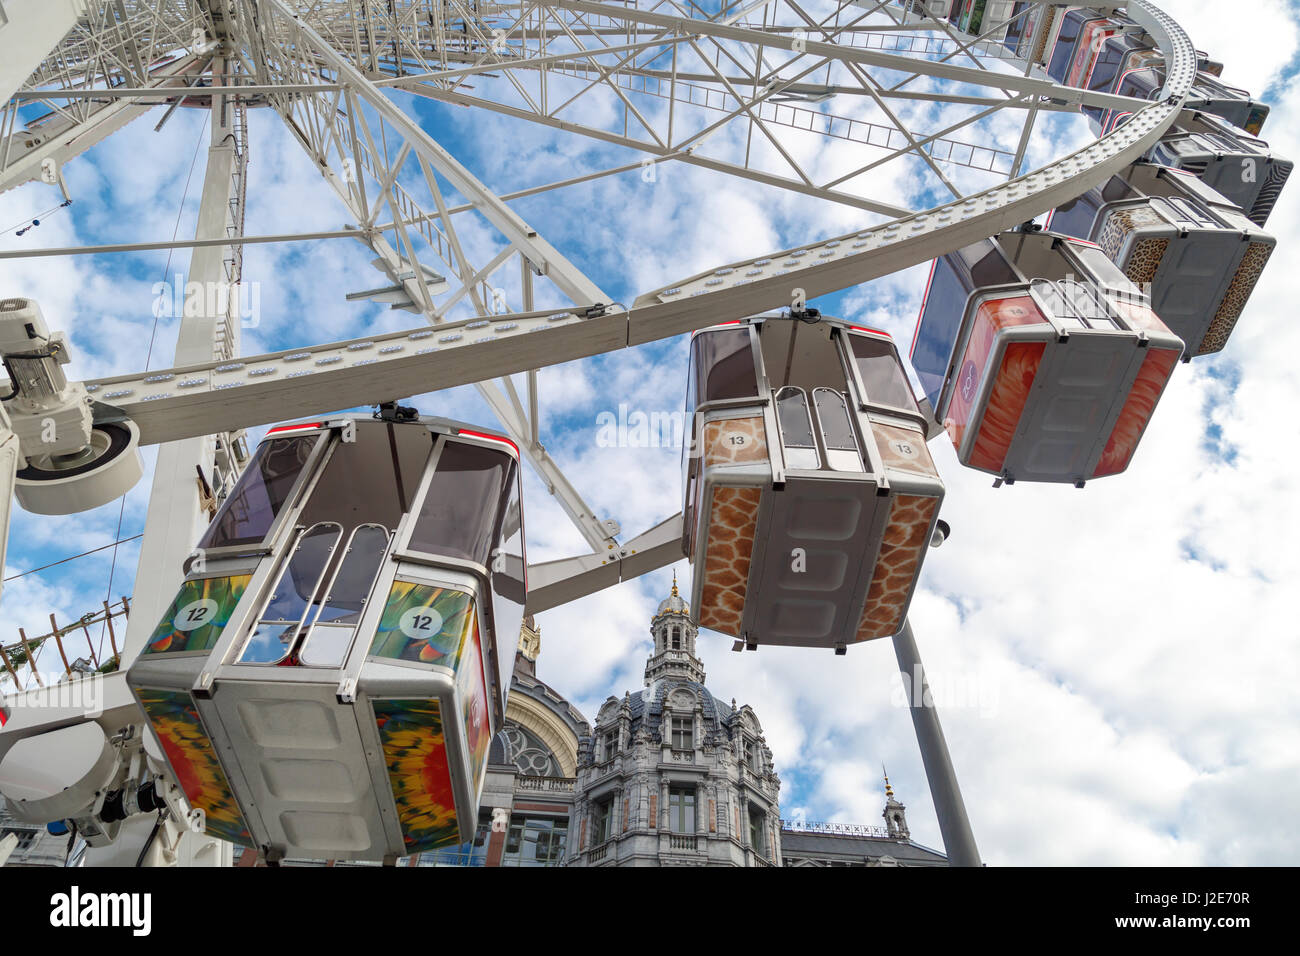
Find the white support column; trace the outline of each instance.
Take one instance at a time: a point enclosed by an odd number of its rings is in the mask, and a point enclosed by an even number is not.
[[[159,448],[136,580],[149,586],[136,589],[123,652],[123,665],[130,665],[174,597],[183,578],[182,566],[209,521],[201,506],[197,465],[211,481],[215,444],[212,437],[205,435],[162,444]],[[174,361],[178,366],[207,362],[223,357],[219,332],[229,319],[229,311],[217,297],[207,293],[227,282],[224,263],[230,246],[214,245],[194,248],[188,275],[187,292]],[[228,97],[214,97],[211,115],[211,135],[196,231],[196,239],[228,236],[232,182],[236,161],[234,104]],[[230,342],[227,354],[238,354],[238,324],[230,321]],[[220,74],[224,69],[224,60],[214,59],[213,71]]]

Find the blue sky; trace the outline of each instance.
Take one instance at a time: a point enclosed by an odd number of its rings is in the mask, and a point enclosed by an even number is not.
[[[1300,335],[1288,316],[1300,290],[1294,262],[1300,186],[1290,186],[1268,225],[1280,246],[1226,352],[1179,368],[1130,471],[1084,489],[1024,486],[991,490],[987,476],[960,468],[943,439],[931,445],[949,491],[944,510],[955,537],[930,558],[911,613],[933,683],[945,690],[941,714],[981,850],[990,863],[1294,863],[1300,856],[1290,814],[1300,800],[1293,583],[1300,568],[1288,535],[1300,530],[1293,408],[1299,397],[1290,366]],[[941,845],[906,708],[899,706],[896,667],[888,641],[852,649],[847,657],[779,647],[732,655],[728,639],[704,633],[699,644],[715,695],[755,707],[782,776],[782,815],[877,825],[883,804],[882,761],[922,843]],[[842,233],[873,217],[694,168],[663,163],[653,184],[631,172],[511,205],[623,303],[650,288],[725,262]],[[601,448],[594,438],[601,411],[678,411],[684,396],[684,337],[543,371],[543,440],[600,515],[619,519],[628,538],[680,509],[679,450]],[[0,235],[0,249],[142,240],[192,235],[206,144],[205,115],[179,109],[161,133],[152,132],[157,110],[64,168],[75,202],[23,236]],[[177,325],[151,316],[152,285],[188,268],[188,251],[125,255],[0,262],[0,289],[40,301],[50,326],[72,334],[76,376],[88,378],[170,364]],[[245,247],[245,276],[260,283],[260,322],[245,332],[245,352],[283,348],[417,325],[412,314],[345,302],[344,293],[380,285],[370,251],[351,239],[307,244]],[[605,696],[640,687],[651,613],[672,578],[668,568],[539,616],[544,638],[538,673],[591,717]],[[631,152],[507,119],[398,95],[428,131],[494,190],[505,192],[635,160]],[[1284,156],[1300,156],[1296,10],[1273,0],[1243,23],[1206,0],[1167,0],[1165,7],[1225,67],[1224,81],[1267,93],[1274,109],[1263,134]],[[252,112],[248,234],[340,228],[349,216],[272,114]],[[44,633],[51,610],[64,622],[132,589],[138,550],[135,542],[6,584],[0,635]],[[124,499],[84,515],[50,520],[15,511],[5,576],[111,542],[142,530],[151,478],[151,472]],[[925,277],[917,268],[813,302],[825,311],[888,329],[906,350]],[[530,556],[535,561],[580,553],[582,542],[531,473],[526,486]],[[472,389],[411,397],[421,411],[491,424],[492,416]],[[1031,151],[1031,166],[1067,151],[1088,136],[1082,122],[1063,116],[1045,124]],[[942,196],[912,165],[873,180],[874,194],[919,203]],[[54,205],[56,191],[34,184],[0,195],[0,228]],[[838,143],[822,155],[793,133],[790,146],[830,171],[868,162],[859,146]],[[466,233],[484,249],[491,237],[467,224]],[[1015,134],[997,125],[984,133],[1002,143]],[[971,173],[964,187],[992,183]]]

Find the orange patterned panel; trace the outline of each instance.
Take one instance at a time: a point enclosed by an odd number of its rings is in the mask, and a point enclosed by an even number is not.
[[[886,527],[856,639],[863,640],[891,636],[901,628],[907,602],[918,573],[932,520],[939,503],[939,498],[904,495],[894,496],[889,522]]]
[[[1181,353],[1167,349],[1149,349],[1093,476],[1098,477],[1119,473],[1126,468]]]
[[[699,613],[699,625],[733,636],[739,637],[754,542],[757,515],[762,492],[760,488],[718,487],[714,489],[707,529],[708,538],[704,560],[704,574]]]
[[[873,421],[872,428],[880,454],[887,468],[937,477],[937,471],[927,448],[924,434],[918,429],[908,429]]]
[[[969,465],[996,473],[1001,470],[1029,396],[1037,371],[1045,350],[1045,343],[1040,342],[1010,343],[1006,348],[1002,364],[999,368],[971,454]]]
[[[714,421],[705,425],[703,431],[703,444],[704,466],[743,464],[768,461],[768,453],[763,419],[759,417]]]
[[[955,446],[960,449],[966,429],[972,421],[978,419],[974,405],[984,379],[989,373],[989,362],[996,348],[997,335],[1002,330],[1019,326],[1048,323],[1028,296],[1016,296],[1005,299],[994,299],[981,304],[974,318],[972,327],[948,404],[944,414],[943,424]]]

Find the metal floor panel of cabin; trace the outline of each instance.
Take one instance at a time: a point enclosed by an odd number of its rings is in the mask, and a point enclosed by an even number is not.
[[[282,847],[287,856],[318,856],[325,853],[339,859],[379,859],[390,851],[353,705],[339,704],[334,684],[278,683],[225,680],[207,706],[215,708],[233,748],[260,821],[248,821],[271,846]]]
[[[1135,340],[1106,333],[1072,333],[1066,346],[1048,351],[1035,377],[1034,390],[1050,391],[1050,400],[1032,402],[1030,411],[1020,423],[1003,467],[1013,479],[1056,482],[1078,482],[1087,480],[1119,414],[1145,350],[1135,347]]]
[[[854,639],[890,499],[878,495],[875,482],[829,481],[825,478],[787,477],[783,490],[765,489],[759,511],[753,569],[745,606],[743,627],[750,643],[822,647]]]

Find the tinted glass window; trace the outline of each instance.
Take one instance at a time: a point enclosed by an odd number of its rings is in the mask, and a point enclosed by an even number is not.
[[[995,241],[985,240],[944,256],[936,263],[913,345],[911,358],[924,390],[932,405],[936,404],[961,325],[969,295],[978,288],[1019,283],[1023,281]]]
[[[201,548],[211,548],[255,544],[262,542],[278,514],[288,501],[305,464],[316,442],[323,437],[318,433],[308,435],[271,439],[260,444],[238,482],[199,543]]]
[[[1050,231],[1088,240],[1102,199],[1099,189],[1093,189],[1059,207],[1053,212],[1050,222]]]
[[[521,605],[525,603],[525,557],[522,509],[515,466],[507,478],[509,486],[507,503],[503,513],[498,545],[500,552],[499,564],[493,578],[493,587],[498,596]]]
[[[341,530],[337,524],[323,523],[309,528],[302,534],[280,577],[270,600],[239,658],[242,663],[273,663],[282,659],[289,651],[340,540]]]
[[[1059,83],[1064,81],[1072,61],[1075,44],[1079,36],[1084,19],[1087,14],[1079,11],[1070,11],[1064,15],[1057,41],[1052,53],[1047,70],[1048,74]]]
[[[1027,2],[1015,2],[1012,9],[1012,16],[1017,18],[1010,21],[1007,27],[1004,44],[1007,49],[1015,53],[1020,37],[1025,34],[1029,20],[1033,17],[1033,13],[1026,13],[1022,16],[1018,16],[1031,4]]]
[[[453,557],[487,565],[495,543],[498,517],[513,474],[514,461],[506,452],[456,441],[447,441],[439,458],[411,535],[410,549],[422,552]]]
[[[970,278],[969,288],[1009,284],[1021,281],[1020,276],[1005,257],[1000,247],[995,242],[987,241],[963,248],[954,254],[959,267],[963,267],[968,271]]]
[[[889,342],[860,335],[850,335],[849,338],[858,369],[866,392],[865,398],[868,402],[905,409],[913,412],[917,411],[916,401],[894,348]]]
[[[936,406],[961,323],[969,292],[951,261],[952,257],[945,257],[937,261],[913,344],[911,362],[918,375],[923,389],[932,404]],[[864,372],[864,383],[869,392],[871,386],[865,383],[866,377]]]
[[[417,424],[402,425],[357,421],[354,442],[336,441],[322,474],[304,508],[302,520],[304,524],[327,520],[341,522],[347,535],[358,525],[372,523],[393,530],[404,513],[409,509],[431,449],[433,434],[426,428]]]
[[[1089,82],[1089,89],[1096,91],[1112,92],[1122,65],[1130,51],[1139,47],[1138,41],[1131,37],[1123,36],[1112,36],[1105,41],[1094,66],[1092,75]],[[1089,117],[1100,122],[1104,108],[1085,106],[1081,109]]]
[[[1153,99],[1156,91],[1163,82],[1154,69],[1144,69],[1130,72],[1123,77],[1116,92],[1121,95],[1144,99]]]
[[[692,343],[693,393],[697,403],[719,400],[757,396],[758,390],[749,330],[746,326],[720,331],[706,332],[696,335]]]
[[[335,667],[342,666],[352,645],[355,628],[364,610],[389,541],[389,531],[376,525],[363,525],[355,530],[326,593],[317,593],[315,622],[300,654],[301,662],[305,665]]]

